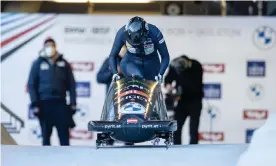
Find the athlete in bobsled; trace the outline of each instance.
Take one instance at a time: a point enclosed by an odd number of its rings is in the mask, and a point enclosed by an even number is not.
[[[137,16],[130,19],[128,23],[121,28],[117,32],[109,58],[110,67],[113,74],[113,81],[109,89],[101,117],[101,121],[93,121],[89,122],[88,127],[90,131],[95,131],[102,132],[97,135],[97,145],[101,145],[110,139],[121,141],[127,143],[138,143],[153,140],[154,144],[158,143],[161,138],[165,139],[165,144],[172,144],[172,133],[176,130],[177,126],[176,121],[169,121],[166,108],[161,91],[161,85],[165,71],[169,64],[170,59],[166,43],[161,32],[156,26],[146,22],[143,18]],[[123,45],[127,46],[127,52],[119,64],[117,64],[117,57]],[[120,71],[122,75],[119,74],[117,66],[120,66]],[[161,56],[161,63],[159,58],[158,51]]]

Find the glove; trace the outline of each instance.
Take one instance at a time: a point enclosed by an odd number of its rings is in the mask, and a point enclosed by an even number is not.
[[[113,74],[112,79],[113,80],[117,81],[118,80],[120,79],[120,75],[117,73],[115,74]]]
[[[163,83],[163,76],[161,74],[157,74],[159,75],[155,76],[155,80],[160,83]]]
[[[32,108],[33,115],[34,114],[37,118],[40,114],[40,111],[38,107],[36,107]]]
[[[75,106],[71,106],[72,115],[74,115],[76,113],[77,109],[77,107]]]

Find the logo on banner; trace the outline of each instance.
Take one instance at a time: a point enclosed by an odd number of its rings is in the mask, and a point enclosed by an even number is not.
[[[225,64],[203,64],[202,66],[205,73],[224,73],[225,71]]]
[[[94,69],[94,63],[92,62],[71,62],[70,64],[73,71],[88,72],[93,71]]]
[[[243,119],[248,120],[264,120],[268,118],[268,112],[267,110],[255,109],[246,109],[245,111],[244,109],[243,115]]]
[[[64,30],[65,33],[70,34],[82,34],[86,32],[86,28],[82,27],[65,27]]]
[[[265,75],[265,67],[266,69],[265,62],[263,61],[248,61],[247,64],[247,76],[252,77],[264,77]]]
[[[258,28],[254,31],[253,38],[253,42],[258,48],[263,50],[266,49],[270,49],[275,46],[276,40],[276,33],[274,29],[270,27],[266,26],[263,26]]]
[[[212,83],[205,83],[203,89],[204,87],[204,98],[209,99],[220,99],[221,97],[221,84],[216,83],[210,84]]]
[[[220,115],[220,111],[219,110],[216,106],[210,105],[206,108],[206,112],[211,120],[213,120],[218,119]]]
[[[262,99],[264,95],[264,89],[262,85],[260,84],[253,84],[249,86],[248,91],[248,96],[250,100],[254,101],[258,101]]]
[[[31,142],[36,143],[41,143],[42,139],[42,135],[41,128],[38,126],[33,126],[35,127],[31,127],[29,131],[29,138]]]
[[[70,130],[70,139],[79,140],[89,140],[93,139],[93,133],[84,129],[72,129],[74,130]]]
[[[224,133],[222,132],[199,132],[199,140],[202,141],[207,141],[220,142],[224,141]]]
[[[93,27],[92,29],[91,27],[91,32],[94,34],[108,34],[110,32],[110,28],[108,27]]]
[[[90,91],[91,87],[90,86],[90,82],[77,82],[76,84],[76,88],[77,96],[80,97],[90,97]]]
[[[246,132],[246,143],[250,143],[255,130],[256,129],[247,129]]]
[[[75,116],[76,117],[79,119],[86,119],[84,118],[88,117],[89,112],[89,108],[88,105],[81,104],[77,106],[77,108]]]

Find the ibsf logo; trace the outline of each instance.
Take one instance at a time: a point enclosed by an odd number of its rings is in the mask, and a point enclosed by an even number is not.
[[[76,88],[77,96],[80,97],[90,97],[90,87],[91,89],[90,84],[90,82],[77,82],[76,84]]]
[[[224,73],[225,71],[225,65],[223,64],[203,64],[202,67],[203,65],[203,69],[205,73]]]
[[[243,115],[243,119],[252,120],[264,120],[268,118],[268,111],[266,110],[256,110],[250,109],[252,110],[246,109],[248,110],[244,110]]]
[[[266,26],[263,26],[256,29],[253,34],[253,42],[258,48],[263,50],[268,49],[270,49],[274,47],[276,43],[276,33],[274,29],[270,27]]]
[[[204,84],[204,98],[209,99],[220,99],[221,97],[221,84],[215,83],[216,84],[212,84],[208,83],[209,84]]]
[[[224,141],[224,133],[222,132],[200,132],[199,135],[199,140],[204,141],[209,141],[220,142]]]
[[[92,33],[95,34],[105,34],[109,33],[110,29],[109,27],[93,27],[91,30]]]
[[[71,62],[70,64],[73,71],[88,72],[93,71],[94,69],[94,63],[92,62]]]
[[[266,69],[265,62],[263,61],[248,61],[247,64],[247,76],[250,77],[264,77],[265,75],[265,67]]]
[[[248,89],[247,91],[249,99],[253,101],[258,101],[262,99],[264,95],[264,89],[262,85],[261,84],[253,83],[255,84],[251,84]]]
[[[84,130],[78,129],[73,129],[75,130],[70,130],[70,139],[81,140],[89,140],[93,139],[93,133],[89,131],[82,129]]]
[[[246,141],[245,139],[246,143],[250,143],[255,130],[256,129],[247,129],[246,132]]]

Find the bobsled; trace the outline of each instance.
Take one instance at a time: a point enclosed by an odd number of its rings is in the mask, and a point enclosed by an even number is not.
[[[164,142],[167,147],[173,143],[173,133],[177,128],[177,122],[168,118],[166,106],[163,97],[161,89],[161,84],[158,82],[146,80],[138,77],[125,77],[112,82],[107,93],[102,112],[101,117],[99,121],[90,121],[88,124],[88,130],[90,131],[97,132],[97,137],[96,144],[97,148],[106,145],[107,141],[113,140],[130,144],[140,143],[150,141],[155,145],[158,145],[161,139],[165,140]]]

